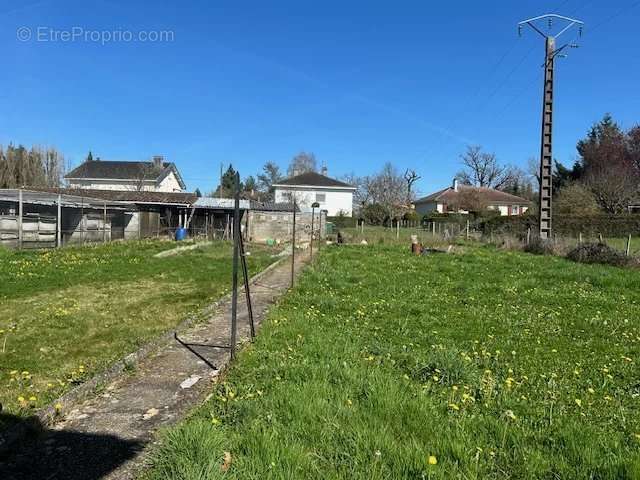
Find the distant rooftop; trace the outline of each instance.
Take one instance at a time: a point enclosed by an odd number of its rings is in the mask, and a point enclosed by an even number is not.
[[[315,172],[307,172],[302,174],[291,177],[276,183],[273,185],[274,187],[283,186],[305,186],[326,187],[349,188],[355,190],[355,187],[346,183]]]
[[[182,188],[185,189],[186,187],[174,163],[162,161],[157,162],[151,161],[114,161],[93,160],[86,161],[74,169],[65,176],[66,179],[96,179],[119,180],[144,180],[160,182],[171,172],[174,172]]]
[[[436,192],[415,201],[414,204],[418,204],[434,202],[440,202],[449,203],[455,200],[459,194],[469,192],[476,192],[483,200],[492,204],[501,204],[510,205],[512,204],[527,205],[531,203],[530,201],[521,197],[494,189],[483,187],[476,187],[468,185],[458,185],[458,191],[455,191],[454,187],[449,187]]]

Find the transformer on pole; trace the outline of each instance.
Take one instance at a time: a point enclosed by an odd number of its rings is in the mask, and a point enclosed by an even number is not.
[[[572,43],[568,43],[556,49],[556,39],[574,26],[578,26],[578,35],[581,36],[584,23],[575,19],[554,14],[548,14],[522,21],[518,25],[520,35],[523,27],[528,25],[545,39],[544,79],[542,117],[541,142],[539,200],[539,234],[541,239],[550,239],[552,234],[552,179],[553,157],[552,153],[553,137],[553,106],[555,57],[563,56],[562,51],[568,47],[578,47]],[[546,23],[550,32],[555,21],[559,21],[563,27],[557,34],[544,33],[541,24]]]

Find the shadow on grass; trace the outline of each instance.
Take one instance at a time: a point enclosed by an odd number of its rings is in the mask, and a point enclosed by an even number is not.
[[[0,454],[0,480],[25,480],[29,479],[56,480],[96,480],[104,477],[140,452],[144,446],[143,442],[128,440],[106,434],[95,434],[72,431],[58,431],[45,428],[35,417],[26,419],[6,414],[0,412],[0,424],[15,427],[25,426],[28,430],[29,435],[11,446]]]

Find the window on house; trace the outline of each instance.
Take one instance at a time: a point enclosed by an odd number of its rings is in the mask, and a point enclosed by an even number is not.
[[[518,215],[519,213],[519,206],[517,205],[512,205],[511,208],[511,215]]]
[[[316,193],[315,197],[315,201],[321,203],[325,202],[326,200],[326,194],[322,193]]]

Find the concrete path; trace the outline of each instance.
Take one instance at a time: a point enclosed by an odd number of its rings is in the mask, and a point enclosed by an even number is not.
[[[70,410],[64,419],[35,439],[27,440],[12,449],[13,453],[0,461],[0,479],[76,480],[115,479],[120,480],[134,478],[144,464],[147,452],[155,439],[154,433],[158,428],[170,425],[182,418],[190,409],[202,402],[211,390],[211,385],[229,360],[229,351],[211,345],[227,345],[229,341],[231,300],[225,299],[208,322],[179,333],[175,340],[140,362],[136,368],[107,385],[94,397]],[[252,284],[252,303],[256,324],[260,323],[269,307],[290,285],[291,262],[284,260]],[[240,290],[238,315],[239,339],[246,341],[249,335],[248,318],[243,290]],[[297,259],[297,274],[307,259]]]

